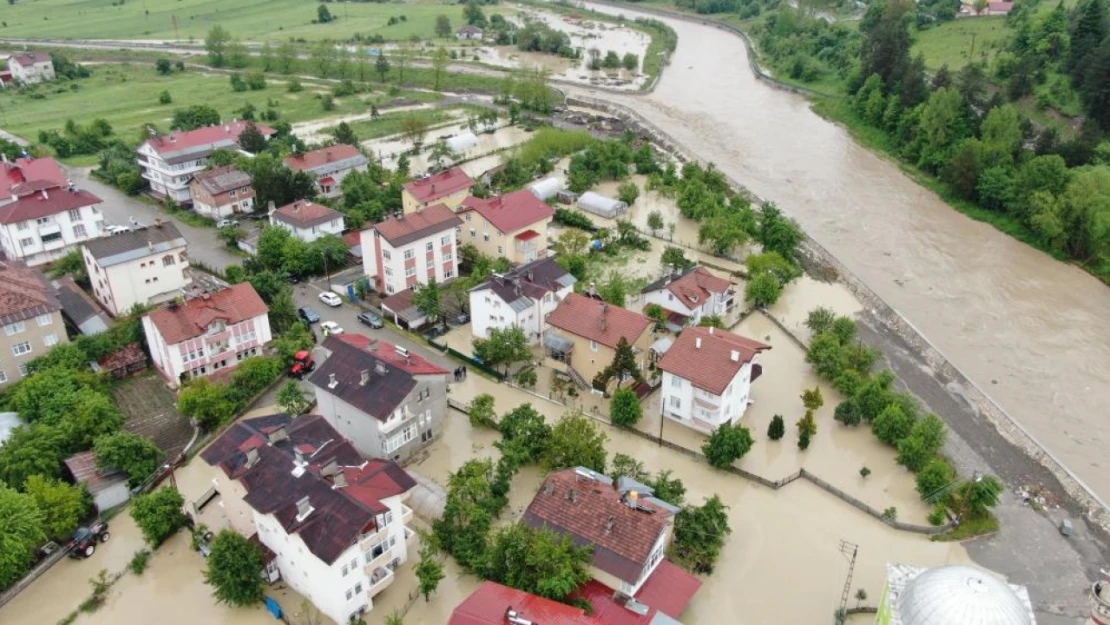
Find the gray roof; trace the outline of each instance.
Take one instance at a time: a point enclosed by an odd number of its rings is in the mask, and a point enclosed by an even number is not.
[[[514,312],[520,312],[532,306],[534,300],[541,299],[547,293],[573,286],[577,280],[551,257],[536,260],[512,269],[500,276],[496,275],[474,288],[473,291],[490,290],[513,308]]]
[[[62,307],[62,313],[85,335],[98,334],[107,330],[110,326],[110,322],[107,318],[81,288],[68,275],[53,282],[58,290],[58,297]]]
[[[209,193],[213,195],[248,186],[253,182],[250,175],[233,167],[225,167],[199,173],[195,177],[196,182],[205,188]]]
[[[173,223],[167,222],[122,233],[90,240],[84,244],[89,253],[101,267],[108,267],[187,246],[187,242]]]

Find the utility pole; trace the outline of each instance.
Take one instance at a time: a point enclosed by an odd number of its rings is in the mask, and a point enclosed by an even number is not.
[[[976,37],[976,33],[973,32],[971,35],[971,42],[969,54],[969,61],[974,63],[974,54]]]
[[[838,612],[843,614],[845,611],[850,592],[858,550],[858,545],[842,539],[839,542],[839,550],[849,562],[849,567],[844,586]]]
[[[175,39],[179,41],[180,39],[177,16],[173,14],[171,17],[173,26],[175,33]]]

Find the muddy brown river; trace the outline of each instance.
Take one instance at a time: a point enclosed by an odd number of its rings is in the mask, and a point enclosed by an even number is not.
[[[984,224],[965,217],[903,174],[896,165],[856,144],[845,129],[814,114],[805,99],[759,82],[750,71],[742,39],[718,29],[674,19],[665,20],[678,34],[678,47],[656,90],[649,96],[635,97],[571,89],[577,94],[601,98],[631,107],[701,158],[712,162],[760,196],[773,200],[913,325],[1104,500],[1110,500],[1110,471],[1106,471],[1110,423],[1103,415],[1110,395],[1110,292],[1103,284],[1075,267],[1062,263]],[[591,5],[598,10],[635,16],[634,11]]]

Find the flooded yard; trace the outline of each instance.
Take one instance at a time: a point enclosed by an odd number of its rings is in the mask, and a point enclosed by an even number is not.
[[[457,150],[454,162],[474,160],[483,160],[480,171],[473,167],[467,170],[470,175],[474,176],[501,163],[500,158],[489,153],[519,145],[531,137],[530,133],[516,126],[503,126],[490,133],[482,132],[475,133],[476,142],[464,149]],[[362,147],[367,151],[371,158],[378,159],[385,168],[395,169],[400,156],[411,151],[413,143],[399,134],[391,136],[362,142]],[[415,174],[428,170],[430,164],[428,160],[428,146],[441,139],[447,139],[472,132],[465,122],[437,127],[429,130],[424,137],[423,143],[425,147],[421,154],[409,157],[409,170]],[[466,116],[463,112],[455,111],[453,113],[459,120]]]

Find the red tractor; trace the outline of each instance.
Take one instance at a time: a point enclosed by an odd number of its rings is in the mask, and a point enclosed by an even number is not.
[[[296,353],[294,357],[294,362],[290,369],[290,375],[299,379],[301,379],[316,368],[316,362],[310,350],[303,350]]]

